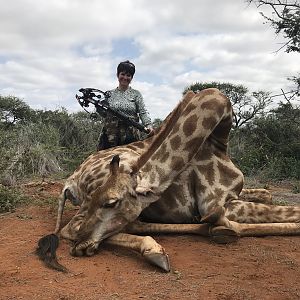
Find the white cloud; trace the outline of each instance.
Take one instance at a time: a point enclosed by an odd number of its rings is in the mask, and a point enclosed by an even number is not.
[[[73,96],[80,87],[95,87],[106,90],[116,87],[115,67],[119,61],[128,58],[134,61],[138,69],[132,85],[143,93],[148,108],[152,117],[164,118],[177,103],[184,88],[197,81],[218,81],[242,84],[253,90],[267,90],[277,93],[290,84],[285,78],[299,72],[300,59],[298,54],[274,53],[281,45],[282,41],[264,21],[256,7],[247,5],[243,0],[228,0],[224,1],[210,0],[201,1],[195,0],[136,1],[130,0],[88,1],[72,0],[12,0],[8,1],[0,0],[1,9],[0,14],[0,95],[13,94],[22,98],[34,108],[55,109],[63,105],[70,111],[81,110]],[[137,51],[126,57],[114,47],[126,48],[128,42],[133,43]]]

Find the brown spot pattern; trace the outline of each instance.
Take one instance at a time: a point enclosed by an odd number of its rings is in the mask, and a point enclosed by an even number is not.
[[[167,153],[166,150],[167,148],[166,143],[163,143],[161,146],[155,153],[152,157],[153,160],[158,160],[162,157]]]
[[[196,105],[192,103],[190,103],[185,109],[182,115],[185,117],[186,116],[192,112],[192,111],[196,109]]]
[[[159,161],[162,163],[165,163],[169,157],[171,155],[167,152],[166,151],[162,157],[161,157]]]
[[[202,90],[199,95],[203,96],[203,97],[215,94],[218,90],[214,88],[207,88],[209,89]]]
[[[221,100],[219,99],[213,98],[215,99],[210,99],[207,101],[203,103],[202,102],[201,109],[205,109],[213,111],[214,114],[217,115],[218,118],[221,118],[224,113],[224,108],[223,101],[219,101]],[[225,99],[229,102],[226,97]]]
[[[172,138],[170,140],[171,149],[174,151],[178,150],[179,147],[181,143],[181,139],[179,135],[178,135],[176,136],[175,136]]]
[[[151,185],[152,184],[154,183],[156,178],[156,174],[152,172],[153,173],[150,173],[149,181]]]
[[[143,172],[147,173],[151,171],[152,167],[150,163],[146,163],[144,167],[143,168]]]
[[[217,122],[216,118],[213,116],[209,116],[211,117],[204,118],[202,122],[202,127],[207,130],[212,130],[215,126]]]
[[[232,168],[230,168],[220,162],[218,162],[218,167],[220,174],[220,183],[225,186],[230,186],[233,180],[237,178],[239,175],[239,173],[235,172],[236,171]]]
[[[177,171],[178,171],[182,170],[185,164],[183,158],[178,156],[173,156],[171,160],[171,169]]]
[[[188,152],[188,160],[190,161],[196,153],[201,145],[203,141],[203,137],[196,137],[190,140],[190,141],[186,143],[184,150]]]
[[[183,128],[183,133],[184,133],[186,137],[191,136],[193,134],[197,127],[197,121],[198,119],[196,115],[195,114],[189,117],[184,121]]]
[[[205,142],[203,146],[205,146],[201,148],[197,153],[195,156],[195,160],[203,161],[212,159],[213,154],[210,148],[205,147],[206,142]]]
[[[200,173],[204,175],[205,178],[211,186],[214,183],[215,179],[215,173],[213,167],[213,162],[210,163],[205,165],[198,166],[198,169]]]
[[[180,128],[180,123],[176,123],[176,124],[173,128],[172,132],[171,133],[171,137],[173,135],[177,135]]]
[[[239,216],[243,216],[245,212],[245,210],[244,206],[241,206],[237,212],[238,217]]]
[[[231,221],[235,221],[236,219],[234,214],[230,214],[226,217]]]
[[[221,189],[219,188],[215,188],[214,191],[215,194],[217,199],[219,200],[223,197],[225,192]]]
[[[162,182],[162,180],[165,175],[165,173],[163,169],[158,166],[155,166],[156,172],[157,175],[158,173],[159,179],[158,178],[159,182]]]

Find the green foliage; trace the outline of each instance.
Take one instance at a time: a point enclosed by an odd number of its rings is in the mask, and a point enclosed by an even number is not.
[[[45,124],[54,128],[58,131],[59,137],[59,145],[68,149],[72,149],[78,147],[84,151],[90,151],[96,147],[95,141],[97,140],[101,126],[101,121],[91,119],[87,113],[81,112],[72,114],[68,114],[67,109],[61,108],[63,109],[52,111],[49,110],[45,111],[36,111],[35,120],[36,124]]]
[[[252,2],[256,3],[257,7],[261,7],[265,6],[271,8],[272,12],[271,17],[262,12],[260,12],[263,17],[268,21],[275,30],[276,34],[282,33],[284,37],[287,41],[283,47],[286,47],[285,52],[300,52],[300,3],[296,0],[279,0],[275,1],[255,0],[248,0],[248,2]]]
[[[158,118],[155,118],[152,123],[153,128],[158,128],[163,122],[164,121]]]
[[[61,170],[59,163],[59,161],[62,155],[62,149],[59,145],[59,135],[56,129],[51,126],[40,124],[29,123],[21,126],[16,127],[11,130],[3,131],[3,133],[0,137],[0,155],[1,153],[0,161],[1,181],[6,184],[14,184],[17,180],[25,177],[28,175],[39,176],[43,177]]]
[[[19,179],[26,178],[33,176],[38,176],[42,177],[60,173],[70,173],[91,153],[95,150],[101,126],[101,121],[95,121],[90,119],[88,114],[82,113],[69,114],[63,107],[62,109],[53,111],[30,110],[30,114],[25,119],[25,113],[23,119],[8,126],[0,126],[0,178],[1,182],[11,185],[16,183]],[[0,108],[0,115],[4,115],[6,110]],[[5,120],[0,124],[5,125],[7,120]]]
[[[279,49],[278,51],[284,48],[286,53],[293,52],[300,52],[300,4],[298,0],[278,0],[274,1],[260,0],[245,0],[249,3],[255,3],[258,8],[266,7],[268,12],[267,14],[260,12],[260,13],[275,30],[276,34],[282,34],[286,41]],[[290,95],[290,101],[296,95],[300,96],[300,78],[298,73],[298,77],[294,76],[290,78],[295,84],[295,89],[289,91]],[[269,13],[271,10],[271,14]]]
[[[1,96],[0,94],[0,122],[2,126],[8,127],[15,124],[20,123],[24,123],[25,121],[30,119],[33,113],[33,110],[22,100],[16,97],[12,96]]]
[[[292,192],[296,194],[299,193],[300,193],[300,181],[298,182],[297,183],[293,185]]]
[[[280,103],[279,107],[272,110],[269,114],[256,119],[250,124],[241,129],[234,131],[232,135],[230,151],[235,161],[240,167],[245,174],[250,175],[259,174],[265,178],[276,179],[280,179],[291,178],[300,179],[300,109],[291,105],[291,103]]]
[[[20,192],[15,189],[13,189],[0,185],[0,213],[9,212],[14,211],[14,210],[16,207],[18,205],[28,200],[27,199],[27,198],[20,193]]]

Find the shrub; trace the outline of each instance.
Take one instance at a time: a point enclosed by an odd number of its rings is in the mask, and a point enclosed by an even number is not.
[[[0,213],[9,212],[14,211],[17,206],[18,205],[26,201],[28,197],[23,196],[20,192],[15,189],[13,189],[0,185]]]

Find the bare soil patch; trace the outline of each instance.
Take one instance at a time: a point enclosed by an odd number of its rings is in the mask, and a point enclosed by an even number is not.
[[[236,243],[228,245],[217,245],[204,238],[196,236],[171,235],[155,236],[156,240],[165,248],[170,257],[172,268],[171,273],[164,273],[155,267],[150,265],[138,254],[121,249],[103,246],[97,255],[90,257],[77,258],[70,256],[68,243],[62,240],[58,250],[59,261],[71,271],[66,274],[47,269],[37,258],[34,253],[38,239],[43,235],[51,233],[55,226],[56,216],[56,207],[49,199],[58,197],[62,184],[54,183],[35,184],[24,186],[24,192],[30,196],[34,203],[20,208],[16,212],[0,216],[0,299],[100,299],[211,299],[227,300],[268,299],[300,299],[300,258],[299,254],[300,244],[300,237],[284,237],[242,238]],[[275,186],[270,188],[278,199],[300,204],[300,194],[292,194],[289,186],[281,187]],[[75,213],[74,209],[69,207],[64,216],[65,223]]]

